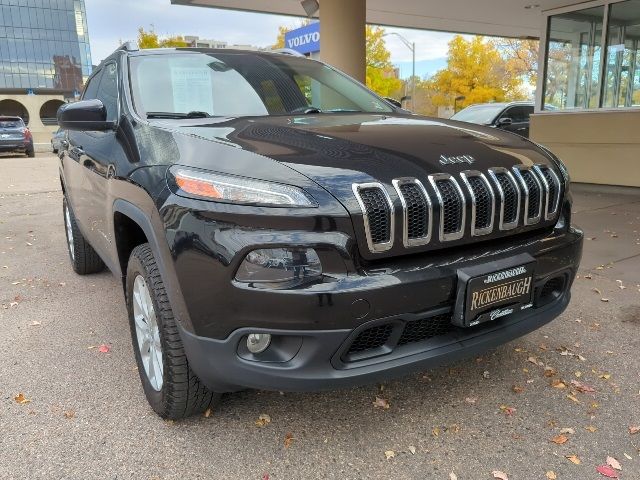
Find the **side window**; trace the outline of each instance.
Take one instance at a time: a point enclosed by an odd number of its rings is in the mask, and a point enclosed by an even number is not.
[[[529,117],[532,112],[533,114],[533,108],[525,106],[516,106],[511,108],[505,112],[502,116],[502,118],[511,118],[514,123],[520,123],[529,121]]]
[[[101,100],[105,107],[107,112],[107,121],[116,121],[118,112],[118,91],[117,68],[115,63],[109,63],[104,67],[96,96],[97,99]]]
[[[83,100],[94,99],[96,98],[96,95],[102,74],[102,71],[98,71],[94,76],[92,76],[85,87],[84,92],[82,98]]]

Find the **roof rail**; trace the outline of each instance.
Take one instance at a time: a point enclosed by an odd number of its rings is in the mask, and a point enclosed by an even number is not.
[[[280,49],[276,49],[269,51],[272,53],[282,54],[287,55],[301,57],[305,57],[305,55],[295,50],[288,48],[278,48]]]
[[[140,49],[139,48],[137,44],[131,41],[128,41],[124,43],[116,50],[133,51],[137,51]]]

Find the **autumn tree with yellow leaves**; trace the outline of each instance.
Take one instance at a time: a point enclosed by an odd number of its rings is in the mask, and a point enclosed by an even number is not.
[[[187,43],[182,36],[172,36],[160,38],[154,30],[146,31],[141,26],[138,30],[138,38],[137,42],[140,49],[176,47],[186,47]]]
[[[432,93],[432,102],[434,106],[452,106],[456,97],[466,97],[458,105],[462,107],[477,103],[500,102],[527,98],[523,86],[523,76],[515,73],[513,68],[501,54],[495,44],[480,37],[474,37],[468,40],[457,34],[449,44],[447,67],[439,71],[432,77],[424,83],[423,88],[429,89]]]

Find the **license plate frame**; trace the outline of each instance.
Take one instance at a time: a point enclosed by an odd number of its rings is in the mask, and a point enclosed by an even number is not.
[[[460,327],[470,327],[501,318],[531,307],[533,298],[536,262],[530,254],[521,254],[507,258],[457,270],[458,280],[456,302],[451,322]]]

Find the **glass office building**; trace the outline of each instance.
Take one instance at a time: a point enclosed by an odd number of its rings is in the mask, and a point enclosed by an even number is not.
[[[48,89],[70,94],[80,90],[91,69],[91,60],[86,20],[84,0],[0,0],[0,89],[12,89],[33,90]]]

